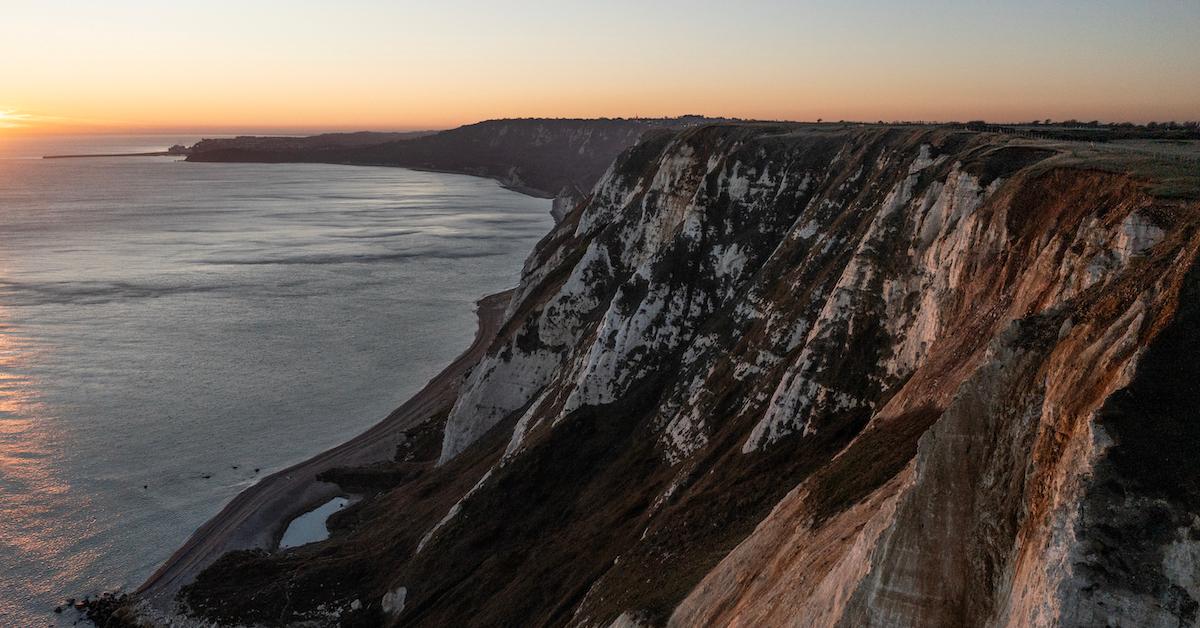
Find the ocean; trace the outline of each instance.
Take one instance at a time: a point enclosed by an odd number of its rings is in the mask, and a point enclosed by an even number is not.
[[[550,227],[549,202],[505,190],[492,180],[400,169],[306,164],[200,164],[164,157],[41,160],[43,154],[145,152],[200,139],[186,136],[103,136],[12,139],[0,136],[0,626],[68,624],[77,616],[52,612],[64,599],[137,586],[223,504],[256,479],[338,444],[382,419],[469,345],[475,329],[474,300],[515,284],[525,256]]]

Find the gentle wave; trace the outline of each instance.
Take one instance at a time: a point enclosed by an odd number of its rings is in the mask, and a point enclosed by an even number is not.
[[[50,612],[64,598],[137,585],[227,499],[263,475],[337,444],[383,417],[467,346],[474,331],[473,300],[514,284],[526,254],[550,227],[549,202],[506,191],[490,180],[388,168],[255,164],[190,164],[164,158],[0,161],[0,382],[0,625],[70,624],[74,617]],[[147,141],[143,138],[99,138],[93,146],[57,146],[44,152],[111,152],[108,147]]]

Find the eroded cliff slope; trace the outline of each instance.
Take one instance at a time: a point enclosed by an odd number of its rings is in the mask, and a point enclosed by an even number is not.
[[[531,254],[497,338],[450,408],[436,414],[393,463],[329,474],[365,500],[335,517],[332,540],[284,552],[237,552],[218,561],[179,596],[187,613],[224,622],[426,625],[745,625],[1191,625],[1200,599],[1200,474],[1195,467],[1200,298],[1196,201],[1153,196],[1144,177],[1093,169],[1056,146],[945,129],[728,125],[653,134],[625,153]]]

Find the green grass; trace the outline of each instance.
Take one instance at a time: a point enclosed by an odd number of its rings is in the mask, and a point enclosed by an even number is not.
[[[1158,198],[1174,200],[1200,200],[1200,143],[1191,142],[1186,144],[1145,141],[1128,142],[1099,143],[1075,142],[1031,142],[1056,149],[1061,153],[1041,164],[1046,167],[1063,167],[1086,168],[1131,175],[1147,182],[1147,192]]]

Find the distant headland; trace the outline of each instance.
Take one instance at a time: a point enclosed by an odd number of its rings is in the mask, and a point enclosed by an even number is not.
[[[159,156],[187,156],[191,154],[191,149],[182,145],[176,144],[164,151],[129,153],[85,154],[45,155],[42,159],[62,159],[85,158],[132,157]]]

